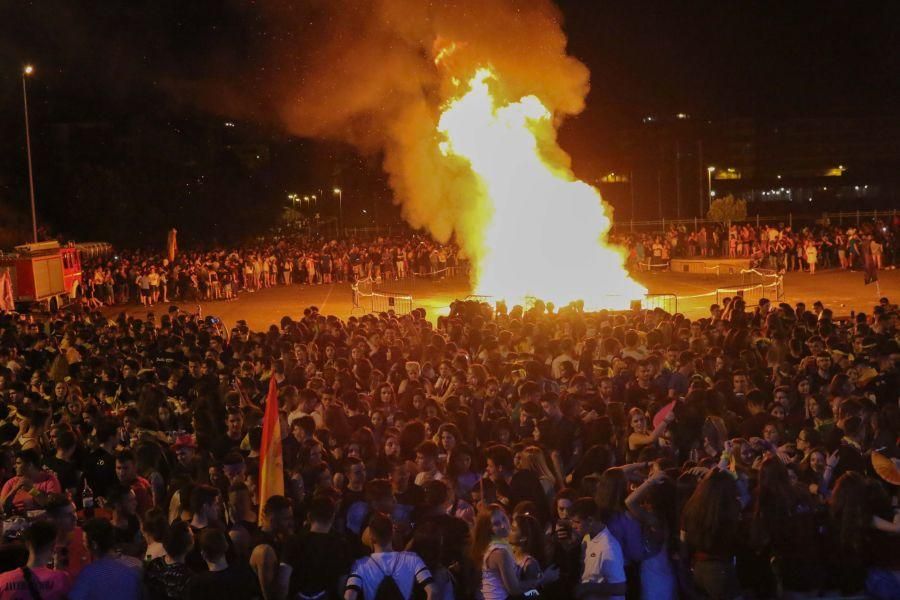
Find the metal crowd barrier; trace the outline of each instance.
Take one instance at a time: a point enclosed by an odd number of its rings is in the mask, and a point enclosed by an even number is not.
[[[398,315],[411,314],[413,299],[411,295],[378,290],[376,281],[367,277],[352,284],[351,289],[353,307],[351,311],[359,310],[366,313],[372,313],[393,312]]]
[[[674,294],[669,293],[659,294],[651,294],[647,293],[641,303],[642,308],[646,310],[652,310],[659,308],[670,314],[674,314],[678,312],[678,297]]]

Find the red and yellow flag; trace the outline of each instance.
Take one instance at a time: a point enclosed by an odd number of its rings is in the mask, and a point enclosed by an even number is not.
[[[259,518],[262,523],[264,503],[271,497],[277,495],[284,495],[284,477],[282,447],[282,439],[280,426],[277,383],[273,374],[270,381],[266,402],[263,424],[263,430],[260,451],[259,492]]]

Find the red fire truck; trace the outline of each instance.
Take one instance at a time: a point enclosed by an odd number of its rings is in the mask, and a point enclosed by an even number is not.
[[[49,241],[16,246],[13,253],[0,253],[0,271],[7,271],[11,282],[16,309],[24,309],[38,307],[54,312],[81,296],[82,274],[81,255],[84,251],[91,255],[101,255],[110,251],[111,247],[105,243],[77,244],[70,242],[64,246],[55,241]]]

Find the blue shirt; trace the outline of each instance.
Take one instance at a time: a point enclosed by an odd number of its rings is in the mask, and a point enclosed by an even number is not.
[[[140,562],[135,559],[123,558],[103,558],[95,561],[88,565],[82,570],[69,594],[69,600],[103,600],[111,598],[118,600],[139,600],[141,596],[141,586],[142,576]]]

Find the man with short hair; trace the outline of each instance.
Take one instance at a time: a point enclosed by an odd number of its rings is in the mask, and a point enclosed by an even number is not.
[[[93,561],[83,569],[69,595],[69,600],[104,600],[110,598],[121,600],[136,600],[142,597],[141,572],[141,564],[139,560],[125,556],[119,556],[115,548],[115,532],[111,523],[104,519],[90,519],[84,526],[86,542]]]
[[[288,598],[300,597],[329,599],[336,598],[343,591],[340,582],[351,566],[350,549],[345,539],[333,531],[336,508],[335,502],[327,496],[322,495],[313,497],[308,508],[309,530],[289,539],[285,547],[283,560],[291,568]]]
[[[393,525],[389,516],[379,513],[372,517],[368,529],[373,545],[373,552],[369,557],[356,561],[351,570],[344,594],[344,600],[357,600],[361,597],[366,600],[377,597],[380,585],[395,586],[404,599],[410,599],[417,583],[424,589],[427,600],[432,600],[435,590],[431,574],[420,557],[412,552],[395,552],[392,545]],[[389,577],[392,581],[385,581]]]
[[[239,451],[240,447],[245,435],[243,411],[238,407],[228,407],[227,414],[225,422],[226,430],[213,444],[213,455],[220,460],[225,456],[232,451]]]
[[[33,523],[24,531],[23,540],[28,551],[28,559],[25,566],[0,574],[0,597],[4,600],[63,600],[71,587],[71,576],[64,571],[49,568],[47,565],[51,562],[57,533],[54,523],[39,520]]]
[[[599,512],[595,501],[588,496],[575,501],[570,510],[570,517],[573,535],[582,539],[583,552],[582,557],[583,566],[581,579],[575,591],[576,598],[583,600],[605,599],[610,600],[624,600],[626,592],[625,562],[619,543],[599,517]]]
[[[153,507],[153,497],[152,488],[149,481],[137,474],[136,460],[134,452],[130,450],[122,450],[116,457],[115,469],[119,482],[133,491],[137,503],[136,514],[142,516]]]
[[[57,526],[57,537],[54,549],[54,565],[56,570],[66,571],[74,580],[85,566],[90,563],[90,556],[85,545],[83,530],[77,524],[77,514],[75,505],[64,494],[53,494],[48,499],[45,508],[48,517]]]
[[[291,500],[282,495],[274,495],[267,499],[263,507],[263,522],[254,542],[250,560],[250,565],[257,577],[263,596],[267,600],[283,597],[283,592],[287,587],[287,578],[290,574],[285,572],[283,577],[279,577],[279,565],[283,562],[281,558],[284,545],[288,537],[292,532],[294,527],[293,512]]]
[[[238,562],[230,563],[226,556],[229,549],[228,537],[220,529],[206,529],[199,537],[198,545],[204,564],[204,572],[197,573],[188,582],[185,594],[186,600],[222,600],[228,598],[237,598],[249,600],[257,600],[263,597],[260,591],[257,579],[247,564]]]
[[[198,485],[191,491],[190,502],[190,508],[193,515],[190,524],[191,529],[196,540],[205,531],[209,529],[215,529],[219,527],[219,506],[220,494],[218,489],[209,485]],[[206,562],[201,555],[199,544],[195,544],[192,550],[187,556],[186,563],[191,569],[197,572],[205,571]]]
[[[438,467],[438,448],[434,441],[428,440],[424,440],[416,449],[416,461],[419,471],[416,476],[414,482],[416,485],[421,486],[430,481],[441,480],[445,477]]]

